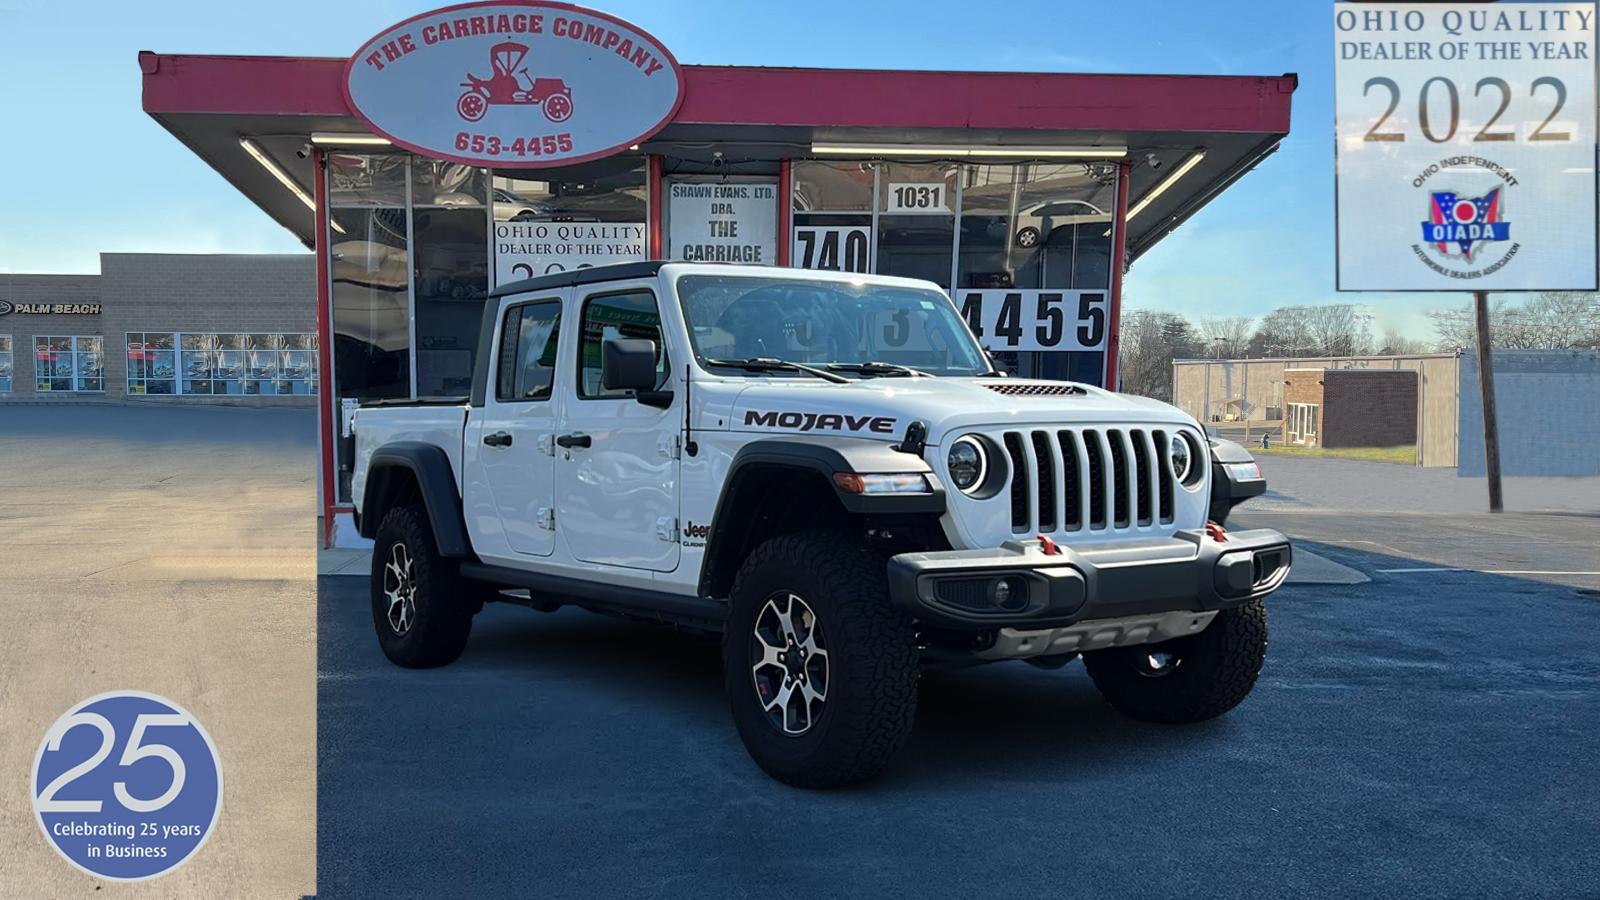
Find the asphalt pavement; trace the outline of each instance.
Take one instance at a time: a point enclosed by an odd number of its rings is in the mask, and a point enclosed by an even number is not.
[[[1481,570],[1600,572],[1600,518],[1343,511],[1310,502],[1240,510],[1238,526],[1280,526],[1308,549],[1368,575],[1365,584],[1288,585],[1269,601],[1272,641],[1260,683],[1242,706],[1213,723],[1175,727],[1134,723],[1108,709],[1077,662],[1055,673],[1014,662],[925,677],[912,742],[883,780],[830,794],[794,790],[768,779],[746,756],[725,709],[716,644],[654,627],[568,609],[548,615],[493,603],[479,617],[463,660],[437,671],[404,671],[384,661],[373,634],[364,577],[319,579],[319,887],[322,897],[865,896],[1600,897],[1600,784],[1594,738],[1600,721],[1600,576],[1491,574]]]
[[[6,405],[0,409],[0,776],[0,898],[55,898],[118,895],[291,899],[315,890],[315,412],[170,405]],[[48,844],[29,805],[28,779],[36,752],[48,726],[81,699],[118,689],[143,690],[170,698],[198,717],[217,745],[226,778],[222,812],[212,837],[189,862],[166,876],[141,884],[112,884],[71,868]]]

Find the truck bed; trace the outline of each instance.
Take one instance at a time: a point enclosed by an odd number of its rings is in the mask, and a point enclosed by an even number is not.
[[[352,482],[352,497],[357,509],[361,509],[370,460],[374,449],[398,442],[418,442],[438,446],[447,454],[456,477],[456,489],[460,491],[461,456],[468,406],[464,399],[433,398],[414,401],[382,401],[364,404],[355,412],[353,428],[355,439],[355,463]]]

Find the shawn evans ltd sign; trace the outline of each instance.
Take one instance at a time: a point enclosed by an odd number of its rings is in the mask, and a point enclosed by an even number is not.
[[[391,27],[363,45],[346,64],[343,87],[349,109],[374,131],[397,145],[428,156],[473,165],[531,168],[570,164],[609,156],[653,135],[674,116],[683,98],[683,73],[671,53],[649,34],[615,17],[574,6],[537,0],[461,4],[422,14]]]
[[[101,305],[97,303],[82,303],[78,304],[64,303],[51,304],[47,303],[16,303],[0,300],[0,317],[11,314],[44,315],[101,315]]]

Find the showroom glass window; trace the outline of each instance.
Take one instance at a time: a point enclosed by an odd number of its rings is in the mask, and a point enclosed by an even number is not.
[[[484,306],[489,290],[488,223],[485,206],[486,176],[484,170],[465,165],[414,157],[411,161],[412,235],[412,270],[415,323],[416,396],[423,397],[465,397],[470,393]]]
[[[647,174],[643,157],[623,155],[576,166],[539,170],[499,170],[492,179],[493,263],[498,284],[595,265],[647,259]]]
[[[329,348],[333,364],[336,409],[343,409],[346,401],[407,398],[412,397],[410,214],[407,201],[412,185],[407,154],[364,154],[334,151],[324,157],[329,206],[328,263],[333,348]],[[335,460],[351,459],[351,442],[340,422],[335,429]],[[338,501],[349,500],[350,465],[341,463],[335,484]]]
[[[872,271],[874,232],[872,227],[876,166],[866,162],[831,162],[795,161],[792,167],[792,211],[791,260],[794,267],[864,273]]]
[[[330,152],[326,157],[330,217],[329,264],[335,368],[339,396],[360,400],[410,397],[410,330],[407,192],[408,188],[408,161],[405,155]]]
[[[36,336],[35,341],[35,388],[37,392],[104,392],[103,343],[100,336]]]
[[[13,391],[13,362],[12,339],[10,335],[0,334],[0,393],[9,393]]]
[[[1108,163],[1075,161],[993,165],[971,165],[962,167],[960,232],[955,295],[960,306],[962,289],[1021,289],[1024,304],[1034,301],[1041,289],[1109,291],[1116,167]],[[1103,352],[998,352],[1001,365],[1022,376],[1099,382],[1103,367]],[[1090,305],[1104,309],[1104,299],[1090,298]],[[1068,310],[1069,320],[1076,321],[1076,309]]]
[[[132,395],[171,395],[177,393],[176,333],[130,333],[126,335],[126,363],[127,394]]]
[[[924,279],[949,289],[955,228],[957,166],[949,163],[879,163],[877,207],[876,273]]]
[[[232,395],[311,395],[317,392],[317,370],[316,335],[305,333],[207,333],[147,332],[127,334],[127,382],[129,395],[179,394],[186,396]],[[175,368],[182,375],[175,378]]]

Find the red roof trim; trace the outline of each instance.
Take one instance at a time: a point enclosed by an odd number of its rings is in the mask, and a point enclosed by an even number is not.
[[[685,66],[685,97],[674,124],[783,125],[846,128],[855,127],[1288,133],[1291,95],[1298,81],[1293,77],[993,73],[700,66]],[[145,53],[140,52],[144,111],[153,115],[193,113],[247,115],[352,116],[340,89],[344,58],[181,55]]]

